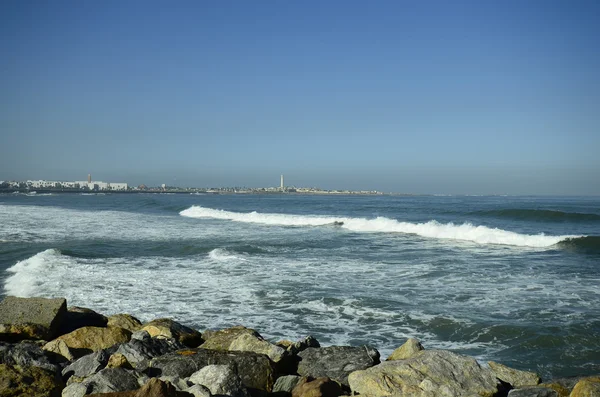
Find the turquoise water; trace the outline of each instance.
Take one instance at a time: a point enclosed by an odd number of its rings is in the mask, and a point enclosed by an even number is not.
[[[166,315],[201,329],[214,329],[240,324],[258,329],[268,339],[291,338],[313,335],[323,344],[372,344],[385,356],[409,337],[418,337],[426,348],[444,348],[475,356],[482,361],[491,359],[513,367],[537,371],[545,378],[600,373],[600,197],[336,196],[276,195],[197,195],[137,194],[81,195],[77,194],[35,195],[0,195],[0,274],[4,295],[66,297],[70,304],[89,307],[106,314],[127,312],[146,320]]]

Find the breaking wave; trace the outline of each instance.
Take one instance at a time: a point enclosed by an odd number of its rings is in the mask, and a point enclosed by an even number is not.
[[[567,239],[576,239],[584,236],[569,235],[555,236],[541,234],[533,235],[522,234],[495,228],[473,225],[469,223],[460,224],[448,223],[444,224],[434,220],[423,223],[402,222],[397,220],[384,217],[378,217],[373,219],[344,217],[258,213],[258,212],[243,213],[227,211],[197,206],[193,206],[180,212],[182,216],[194,218],[207,218],[227,220],[248,223],[285,226],[318,226],[335,225],[354,232],[373,232],[413,234],[428,238],[458,240],[475,242],[481,244],[496,244],[526,247],[550,247]]]
[[[587,222],[600,221],[600,215],[591,213],[566,212],[555,210],[520,209],[498,209],[500,210],[478,211],[473,214],[480,215],[519,220],[532,221],[555,222]]]
[[[600,254],[600,236],[585,236],[577,238],[568,238],[563,240],[557,244],[557,246],[564,249],[569,250],[588,253],[592,254],[595,253]]]

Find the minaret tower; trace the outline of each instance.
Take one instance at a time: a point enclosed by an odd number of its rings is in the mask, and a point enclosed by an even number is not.
[[[283,191],[284,189],[284,176],[282,173],[280,183],[280,190]]]

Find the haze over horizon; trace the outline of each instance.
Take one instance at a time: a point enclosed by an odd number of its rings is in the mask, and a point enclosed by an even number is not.
[[[280,173],[286,175],[286,185],[408,193],[600,195],[600,3],[592,1],[420,2],[276,2],[238,3],[181,1],[174,4],[136,1],[79,2],[75,1],[35,2],[7,0],[0,5],[0,180],[16,179],[84,180],[90,172],[96,180],[152,185],[277,187]]]

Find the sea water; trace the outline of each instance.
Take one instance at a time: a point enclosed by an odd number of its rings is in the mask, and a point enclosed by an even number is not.
[[[600,197],[345,196],[280,194],[268,195],[108,194],[104,195],[59,194],[49,195],[0,194],[0,279],[4,295],[66,297],[70,305],[85,306],[105,314],[126,312],[145,320],[166,316],[202,330],[241,325],[256,328],[267,340],[294,339],[313,334],[323,345],[373,345],[384,358],[409,337],[417,337],[426,348],[449,349],[476,357],[479,361],[493,360],[520,369],[538,371],[544,378],[600,373]]]

